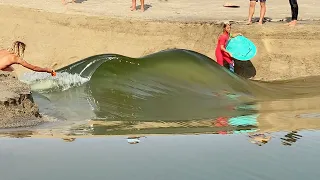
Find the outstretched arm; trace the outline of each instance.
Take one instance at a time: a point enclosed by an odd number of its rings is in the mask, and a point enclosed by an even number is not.
[[[38,72],[46,72],[50,73],[55,72],[52,69],[48,68],[43,68],[30,64],[24,60],[20,58],[17,58],[16,61],[16,63],[21,65],[31,70]]]

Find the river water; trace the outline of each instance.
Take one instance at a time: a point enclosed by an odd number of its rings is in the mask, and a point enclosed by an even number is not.
[[[264,180],[271,179],[319,179],[320,172],[316,170],[317,154],[320,148],[319,138],[320,116],[320,77],[310,77],[287,81],[265,82],[248,80],[221,67],[204,55],[188,50],[175,49],[163,51],[140,58],[132,58],[114,54],[105,54],[93,56],[60,69],[55,77],[40,73],[26,73],[21,80],[31,85],[36,103],[39,104],[41,113],[57,120],[42,126],[12,132],[3,132],[0,141],[0,175],[6,180],[31,179],[35,180],[50,179],[187,179],[260,179]],[[129,139],[125,138],[134,135],[144,135],[145,137]],[[131,144],[127,141],[134,141],[139,143]]]

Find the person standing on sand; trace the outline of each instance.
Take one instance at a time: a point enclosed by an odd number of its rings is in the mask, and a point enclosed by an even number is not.
[[[252,18],[254,14],[255,10],[256,2],[258,2],[258,0],[250,0],[249,11],[249,15],[247,25],[253,24],[252,23]],[[261,25],[263,24],[263,20],[266,12],[266,0],[259,0],[260,2],[260,18],[258,24]]]
[[[291,22],[290,22],[285,25],[294,26],[297,24],[298,12],[298,5],[297,0],[289,0],[289,1],[291,8],[292,18]]]
[[[238,33],[234,36],[230,33],[231,29],[231,24],[229,23],[224,23],[223,26],[223,33],[219,35],[218,41],[215,52],[216,59],[218,64],[222,66],[224,66],[225,62],[229,63],[230,66],[234,67],[234,62],[232,56],[232,54],[226,50],[226,46],[229,39],[235,37],[242,34]]]
[[[15,41],[10,49],[6,50],[0,50],[0,70],[5,71],[14,71],[14,69],[10,66],[14,64],[19,64],[31,70],[38,72],[45,72],[50,73],[54,76],[55,75],[55,71],[49,68],[43,68],[36,66],[30,64],[23,60],[24,53],[26,45],[22,42],[18,41]]]
[[[136,9],[136,0],[132,0],[132,2],[131,11],[135,11]],[[144,0],[140,0],[141,6],[141,8],[140,8],[143,13],[145,9],[144,6]]]

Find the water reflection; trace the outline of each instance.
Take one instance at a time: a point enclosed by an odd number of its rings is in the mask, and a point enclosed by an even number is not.
[[[254,134],[247,136],[250,138],[250,142],[259,146],[261,146],[268,143],[271,139],[271,136],[269,136],[265,134],[261,134],[257,133],[259,134]]]
[[[0,153],[1,157],[0,166],[1,179],[8,180],[28,179],[37,180],[51,180],[64,179],[73,180],[106,179],[122,180],[127,179],[137,180],[146,179],[157,179],[161,180],[176,179],[190,180],[199,179],[213,179],[226,180],[230,179],[245,180],[255,180],[284,179],[297,180],[302,179],[317,180],[320,174],[318,168],[320,144],[320,131],[299,131],[300,135],[304,137],[300,143],[288,148],[281,147],[281,138],[287,135],[283,132],[267,134],[273,138],[262,146],[258,148],[248,141],[248,136],[243,134],[237,135],[189,135],[149,136],[143,139],[144,143],[138,143],[138,145],[131,145],[126,142],[127,137],[79,138],[71,143],[67,143],[58,138],[53,139],[49,138],[42,139],[32,138],[19,139],[9,138],[0,138]]]
[[[25,130],[18,130],[14,131],[10,131],[0,132],[0,136],[2,136],[14,138],[22,138],[33,137],[31,136],[35,133],[33,131]]]
[[[86,136],[126,135],[125,136],[157,135],[162,134],[168,135],[171,134],[255,134],[266,134],[274,132],[278,132],[287,131],[292,132],[282,138],[283,145],[290,145],[301,138],[299,134],[295,133],[298,130],[315,130],[320,129],[320,116],[318,115],[320,110],[320,97],[314,97],[310,98],[301,98],[288,100],[266,101],[253,104],[244,104],[234,107],[229,108],[235,109],[245,115],[235,116],[231,114],[225,114],[225,116],[219,116],[213,119],[195,120],[157,121],[140,121],[136,120],[132,121],[115,120],[109,121],[99,119],[81,122],[77,121],[76,122],[70,121],[60,122],[60,127],[54,127],[54,132],[50,129],[40,129],[36,127],[34,129],[27,131],[0,132],[4,136],[19,138],[39,136],[50,136],[55,137],[58,133],[60,138],[72,138]],[[255,137],[251,135],[249,142],[254,142],[258,145],[263,145],[269,142],[271,138],[265,137],[263,135]],[[72,142],[76,139],[64,139],[64,141]]]
[[[77,139],[75,138],[63,138],[61,139],[65,142],[73,142]]]
[[[302,138],[301,134],[300,136],[297,131],[293,131],[287,134],[282,138],[279,138],[282,140],[282,144],[286,146],[291,146],[295,143],[298,142],[296,141]]]
[[[259,129],[248,129],[244,128],[242,129],[238,127],[238,129],[227,130],[225,129],[218,129],[215,131],[204,133],[184,133],[190,136],[204,134],[216,134],[223,135],[232,134],[236,135],[238,134],[247,136],[249,142],[258,146],[262,146],[267,144],[273,139],[279,139],[282,145],[287,146],[291,146],[303,137],[303,136],[298,133],[298,131],[291,131],[281,137],[274,137],[271,135],[275,133],[261,133]],[[0,133],[0,137],[20,138],[61,138],[65,142],[69,143],[74,142],[78,139],[90,137],[102,137],[98,135],[92,135],[92,132],[88,134],[83,134],[74,132],[72,133],[64,133],[58,131],[54,133],[50,130],[48,131],[44,130],[41,132],[37,130],[33,131],[27,130],[21,130],[23,131],[5,132]],[[148,137],[145,135],[130,135],[125,138],[128,144],[139,144],[142,140]],[[221,127],[221,124],[226,125],[228,119],[224,118],[218,118],[217,120],[212,122],[212,123]],[[182,135],[181,131],[175,132],[174,130],[170,131],[163,130],[167,133],[165,135],[176,134]],[[145,134],[148,134],[149,131],[154,133],[149,133],[149,136],[156,136],[153,130],[144,130]],[[112,135],[127,135],[125,134],[115,133]],[[90,125],[92,131],[94,129],[92,125]],[[108,136],[102,135],[103,138]],[[134,133],[138,134],[137,132]]]
[[[146,138],[146,136],[132,136],[127,138],[127,142],[130,144],[136,144],[140,143],[140,139],[142,138]]]

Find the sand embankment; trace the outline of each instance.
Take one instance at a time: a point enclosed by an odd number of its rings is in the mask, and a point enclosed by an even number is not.
[[[39,112],[38,106],[34,103],[31,95],[31,91],[28,85],[21,82],[11,73],[4,72],[0,72],[0,128],[13,128],[31,126],[37,125],[43,122],[43,120]]]
[[[1,5],[0,18],[0,23],[6,25],[0,31],[0,47],[5,48],[11,45],[12,41],[19,40],[26,42],[27,46],[25,55],[25,59],[30,62],[42,66],[50,66],[55,65],[54,68],[59,68],[92,55],[104,53],[115,53],[127,56],[138,57],[169,48],[184,48],[200,52],[214,59],[214,51],[218,35],[221,31],[220,26],[213,23],[197,22],[192,23],[137,20],[123,19],[119,19],[107,17],[100,17],[46,12],[24,8]],[[271,80],[278,79],[289,79],[303,76],[320,75],[319,64],[317,60],[320,56],[320,23],[314,22],[302,24],[294,28],[289,28],[279,23],[268,23],[261,27],[257,25],[250,26],[240,25],[233,25],[233,32],[240,32],[254,41],[258,48],[258,55],[252,60],[255,70],[250,75],[255,75],[255,79]],[[27,71],[24,68],[16,67],[19,75],[22,72]]]

